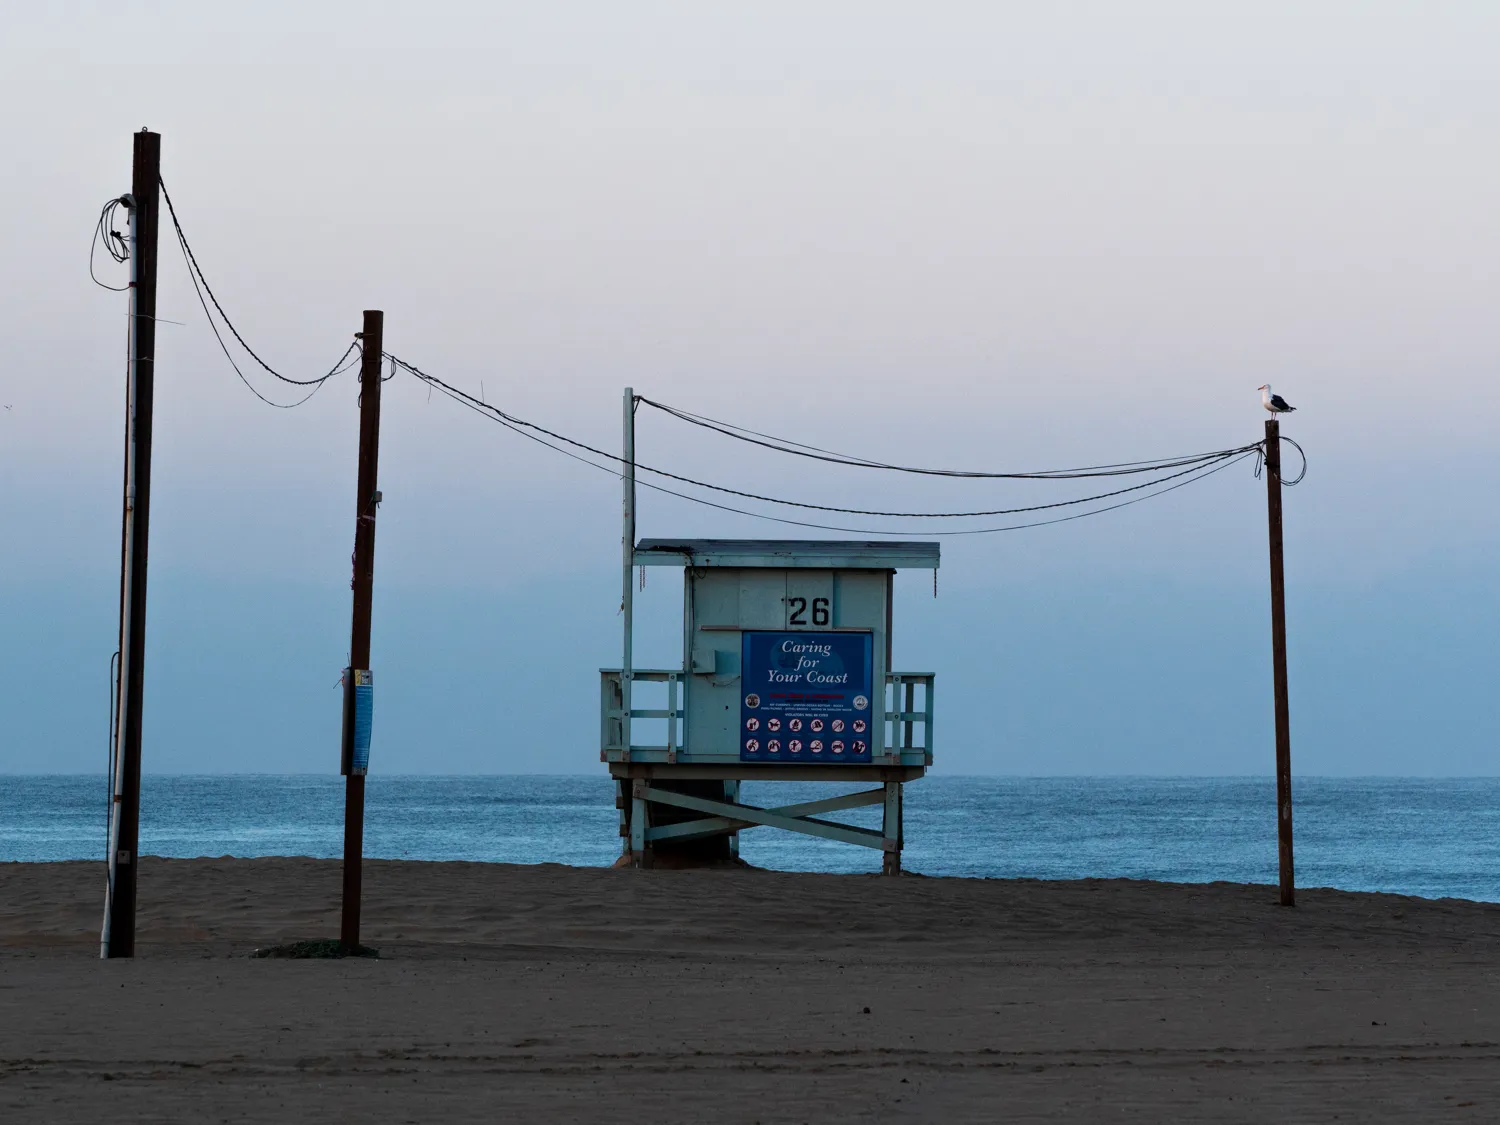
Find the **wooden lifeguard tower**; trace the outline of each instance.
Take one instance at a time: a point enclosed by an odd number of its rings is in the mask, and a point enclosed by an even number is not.
[[[901,872],[903,785],[922,776],[932,762],[933,674],[892,672],[893,577],[897,568],[937,569],[940,545],[931,542],[772,540],[635,540],[633,393],[627,388],[622,667],[601,669],[601,757],[615,780],[622,850],[635,866],[650,867],[658,854],[685,853],[700,861],[729,860],[737,854],[740,830],[763,825],[878,849],[886,875]],[[670,566],[683,568],[683,658],[678,669],[633,668],[632,578],[635,566]],[[812,802],[763,808],[739,802],[741,782],[754,781],[875,782],[876,787]],[[883,804],[880,831],[823,819],[819,814]],[[653,720],[666,731],[660,743],[637,744],[632,720]],[[638,707],[635,686],[652,684],[662,706]]]

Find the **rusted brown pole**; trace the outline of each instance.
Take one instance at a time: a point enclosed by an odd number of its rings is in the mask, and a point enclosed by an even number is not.
[[[360,376],[360,420],[355,543],[353,565],[353,603],[348,694],[352,692],[359,673],[369,670],[376,515],[379,499],[377,484],[383,332],[383,312],[368,310],[364,311]],[[362,767],[356,767],[348,761],[353,719],[346,708],[345,758],[346,786],[341,943],[351,951],[359,946],[361,911],[365,776]]]
[[[1283,551],[1282,493],[1279,422],[1273,418],[1265,423],[1265,462],[1267,485],[1275,722],[1280,905],[1295,906],[1290,742]]]

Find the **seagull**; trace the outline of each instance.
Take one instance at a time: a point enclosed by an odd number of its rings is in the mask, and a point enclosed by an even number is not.
[[[1297,409],[1290,405],[1279,395],[1272,393],[1270,384],[1266,384],[1257,388],[1261,391],[1263,407],[1274,415],[1282,413],[1293,412]]]

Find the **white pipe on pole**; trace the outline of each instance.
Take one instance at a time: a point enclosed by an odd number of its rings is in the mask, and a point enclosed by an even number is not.
[[[135,454],[137,389],[136,346],[138,299],[137,209],[133,197],[121,197],[128,210],[129,295],[124,490],[122,532],[122,567],[119,659],[117,663],[116,704],[112,753],[113,784],[110,795],[106,891],[100,950],[101,959],[109,958],[111,909],[117,869],[123,770],[121,757],[124,748],[127,711],[125,696],[129,673],[129,652],[125,639],[130,634],[133,575],[133,546],[135,527]]]

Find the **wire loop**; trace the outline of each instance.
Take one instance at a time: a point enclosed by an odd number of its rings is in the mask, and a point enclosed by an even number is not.
[[[113,286],[99,280],[94,271],[94,263],[97,249],[102,244],[110,257],[117,263],[124,263],[130,259],[130,246],[118,230],[113,229],[117,209],[128,206],[127,197],[122,196],[109,200],[103,205],[96,223],[91,240],[89,263],[89,275],[96,285],[114,292],[126,292],[131,286]]]

